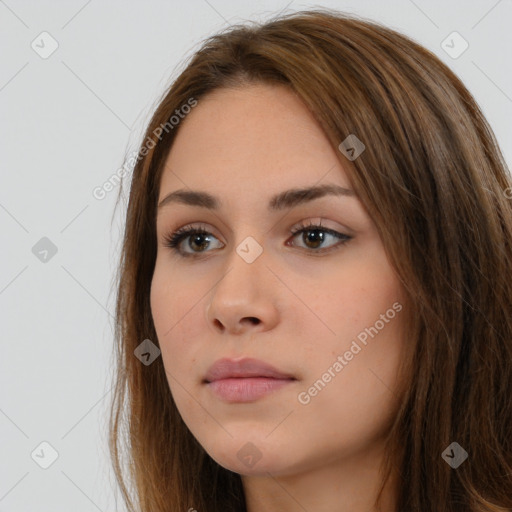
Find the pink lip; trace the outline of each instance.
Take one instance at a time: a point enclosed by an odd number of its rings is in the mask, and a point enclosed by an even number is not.
[[[278,379],[294,379],[293,375],[279,371],[271,365],[257,359],[249,358],[235,359],[223,358],[215,362],[209,369],[203,380],[210,382],[222,379],[233,378],[264,377],[268,377]]]
[[[275,391],[297,379],[290,374],[278,370],[272,366],[260,360],[249,358],[244,358],[237,360],[225,358],[217,361],[209,369],[203,381],[210,389],[220,397],[229,402],[244,402],[253,401]]]
[[[231,378],[218,380],[207,383],[208,387],[221,398],[229,402],[250,402],[258,399],[279,389],[289,383],[294,382],[295,379],[281,379],[262,377],[250,377],[248,378]]]

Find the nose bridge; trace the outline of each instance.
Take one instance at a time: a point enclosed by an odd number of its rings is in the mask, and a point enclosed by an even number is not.
[[[226,261],[226,273],[223,278],[218,284],[214,293],[219,292],[221,288],[229,288],[229,293],[234,294],[233,299],[240,294],[248,298],[254,298],[255,285],[263,284],[265,280],[262,275],[268,271],[265,265],[265,262],[263,246],[252,236],[247,236],[233,248]]]

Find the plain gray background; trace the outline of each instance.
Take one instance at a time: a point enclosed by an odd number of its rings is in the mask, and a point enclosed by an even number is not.
[[[2,231],[0,287],[1,334],[0,437],[0,512],[100,511],[125,510],[114,503],[117,493],[107,455],[106,440],[107,412],[111,397],[112,324],[115,294],[112,284],[118,258],[119,233],[126,204],[121,204],[111,225],[117,188],[98,201],[92,193],[122,166],[125,155],[136,150],[154,105],[202,39],[233,23],[248,19],[264,20],[281,10],[296,11],[316,6],[330,7],[376,20],[409,36],[438,55],[459,76],[476,99],[493,128],[508,164],[512,161],[512,69],[511,0],[450,1],[442,0],[347,1],[341,0],[321,3],[265,1],[206,0],[176,1],[26,1],[0,0],[0,75],[1,157],[0,224]],[[470,46],[455,59],[443,49],[442,42],[456,30]],[[58,456],[46,470],[40,466],[52,462],[52,448]],[[461,40],[455,40],[453,52],[461,50]],[[58,48],[47,57],[53,43]]]

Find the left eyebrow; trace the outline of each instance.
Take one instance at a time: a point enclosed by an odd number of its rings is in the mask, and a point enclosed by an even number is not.
[[[326,184],[317,186],[291,189],[278,193],[271,198],[268,205],[268,209],[272,211],[277,211],[292,208],[304,203],[329,195],[355,197],[355,191],[333,184]],[[181,189],[170,193],[164,197],[157,207],[160,209],[172,203],[178,203],[205,208],[212,210],[219,210],[222,204],[220,199],[206,192],[200,191]]]

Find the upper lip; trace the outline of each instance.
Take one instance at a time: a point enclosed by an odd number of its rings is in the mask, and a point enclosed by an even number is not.
[[[237,360],[227,358],[223,358],[216,361],[208,370],[204,378],[204,382],[210,382],[222,379],[233,378],[263,377],[281,379],[296,379],[292,375],[278,370],[269,364],[254,358],[245,358]]]

